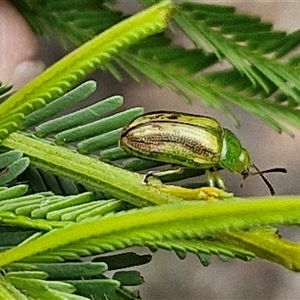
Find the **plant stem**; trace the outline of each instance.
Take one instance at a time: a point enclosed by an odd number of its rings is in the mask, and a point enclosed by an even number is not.
[[[49,232],[42,236],[4,252],[0,253],[0,267],[5,265],[42,252],[72,244],[76,247],[76,243],[94,237],[98,237],[100,242],[96,245],[104,252],[121,246],[126,247],[136,244],[141,245],[152,240],[165,240],[177,238],[199,238],[203,239],[229,231],[235,231],[264,226],[271,226],[281,224],[299,224],[300,206],[299,196],[282,196],[280,197],[266,197],[259,200],[254,198],[245,200],[241,199],[232,201],[215,202],[211,203],[194,201],[190,202],[186,201],[178,203],[144,208],[109,215],[101,218],[79,223]],[[297,269],[300,269],[299,260],[296,259]]]
[[[23,133],[14,132],[3,141],[3,145],[12,149],[17,149],[29,156],[32,165],[54,174],[63,176],[77,182],[108,194],[119,199],[129,202],[137,206],[147,206],[156,204],[158,205],[180,201],[181,199],[163,192],[156,186],[146,185],[142,183],[142,175],[125,170],[108,164],[87,156],[78,153],[67,148],[48,143],[44,140],[40,140],[21,134]]]

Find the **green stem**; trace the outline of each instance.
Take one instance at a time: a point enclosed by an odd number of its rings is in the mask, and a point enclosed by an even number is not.
[[[35,239],[4,252],[0,253],[0,267],[36,254],[98,236],[101,241],[97,246],[103,249],[113,249],[119,245],[131,245],[138,242],[156,240],[166,240],[174,238],[205,238],[222,232],[243,230],[260,226],[272,226],[280,224],[300,224],[300,196],[283,196],[281,197],[269,197],[257,199],[238,200],[208,203],[194,201],[143,208],[115,214],[111,214],[96,220],[75,224],[62,229],[55,230]]]
[[[228,232],[224,235],[217,235],[216,238],[227,243],[236,245],[243,248],[253,252],[260,258],[280,264],[284,266],[290,270],[300,272],[300,244],[282,239],[273,232],[266,231],[262,230],[254,230],[247,232]]]
[[[45,143],[45,141],[29,137],[17,132],[13,132],[3,141],[3,145],[11,149],[17,149],[30,157],[31,164],[46,171],[66,177],[72,180],[109,194],[114,197],[127,201],[137,206],[147,206],[155,204],[159,205],[169,203],[180,201],[181,199],[160,191],[158,187],[142,184],[142,176],[138,174],[113,166],[90,157],[85,156],[65,148],[52,144]]]

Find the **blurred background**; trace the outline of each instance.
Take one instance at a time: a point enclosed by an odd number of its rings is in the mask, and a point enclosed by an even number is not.
[[[153,255],[153,261],[148,265],[141,267],[141,271],[146,283],[140,288],[143,299],[300,299],[300,275],[290,272],[279,266],[256,259],[250,263],[234,260],[225,263],[214,257],[210,266],[205,268],[201,265],[196,256],[190,255],[184,260],[179,260],[175,254],[161,250]],[[232,108],[241,122],[241,128],[236,128],[226,116],[215,110],[209,108],[196,99],[191,105],[186,104],[174,93],[166,89],[160,89],[145,78],[142,84],[138,84],[125,77],[123,82],[119,82],[106,73],[98,71],[88,77],[97,81],[99,90],[88,101],[94,102],[115,94],[121,94],[125,100],[125,107],[144,106],[146,111],[161,110],[173,110],[211,116],[218,120],[224,127],[229,128],[238,136],[245,148],[249,150],[255,163],[261,170],[276,167],[284,167],[288,169],[288,174],[271,174],[267,177],[271,182],[277,195],[290,194],[300,194],[300,163],[298,158],[299,148],[299,131],[292,129],[295,134],[294,140],[286,135],[280,135],[264,124],[260,120],[233,107]],[[300,28],[300,1],[295,1],[200,1],[214,4],[233,5],[241,12],[260,16],[265,21],[270,21],[274,24],[276,29],[290,32]],[[241,178],[223,170],[227,188],[238,196],[254,196],[265,195],[270,193],[263,181],[257,176],[249,178],[240,189]],[[39,39],[40,47],[39,58],[49,65],[63,56],[66,52],[56,42],[43,39]],[[124,12],[131,13],[141,9],[140,3],[133,0],[124,0],[119,6]],[[299,230],[295,230],[282,228],[280,232],[285,236],[297,241],[300,237]],[[150,253],[145,249],[134,249],[140,253]]]

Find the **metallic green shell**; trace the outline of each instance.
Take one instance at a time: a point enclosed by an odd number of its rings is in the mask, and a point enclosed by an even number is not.
[[[219,161],[222,148],[224,131],[218,122],[214,119],[209,117],[175,112],[154,112],[140,116],[134,120],[124,128],[121,135],[120,146],[125,150],[133,155],[142,157],[147,159],[151,159],[192,168],[209,168],[217,165]]]
[[[228,129],[224,129],[223,145],[220,160],[217,166],[223,168],[235,173],[241,173],[247,170],[251,165],[251,159],[249,154],[247,150],[243,148],[238,138]]]

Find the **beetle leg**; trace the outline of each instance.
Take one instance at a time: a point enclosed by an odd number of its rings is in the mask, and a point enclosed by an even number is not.
[[[214,172],[215,178],[215,180],[218,187],[224,190],[226,189],[225,186],[224,181],[222,177],[218,171],[216,171]]]
[[[215,187],[216,185],[220,188],[224,190],[225,190],[225,186],[224,181],[222,177],[217,170],[217,169],[212,168],[207,170],[206,171],[206,180],[209,186],[211,187]]]
[[[160,191],[163,191],[175,196],[182,198],[185,200],[206,200],[210,201],[219,200],[225,200],[226,198],[230,198],[234,195],[232,193],[228,193],[223,190],[219,189],[215,187],[204,187],[193,189],[186,188],[178,186],[168,185],[162,185],[158,187]]]
[[[168,175],[176,174],[180,174],[183,170],[183,168],[179,167],[179,168],[163,171],[149,171],[144,175],[143,182],[145,184],[149,184],[149,178],[152,177],[162,177]]]
[[[214,187],[215,185],[215,178],[212,170],[211,169],[207,169],[205,173],[206,179],[207,182],[210,187]]]

